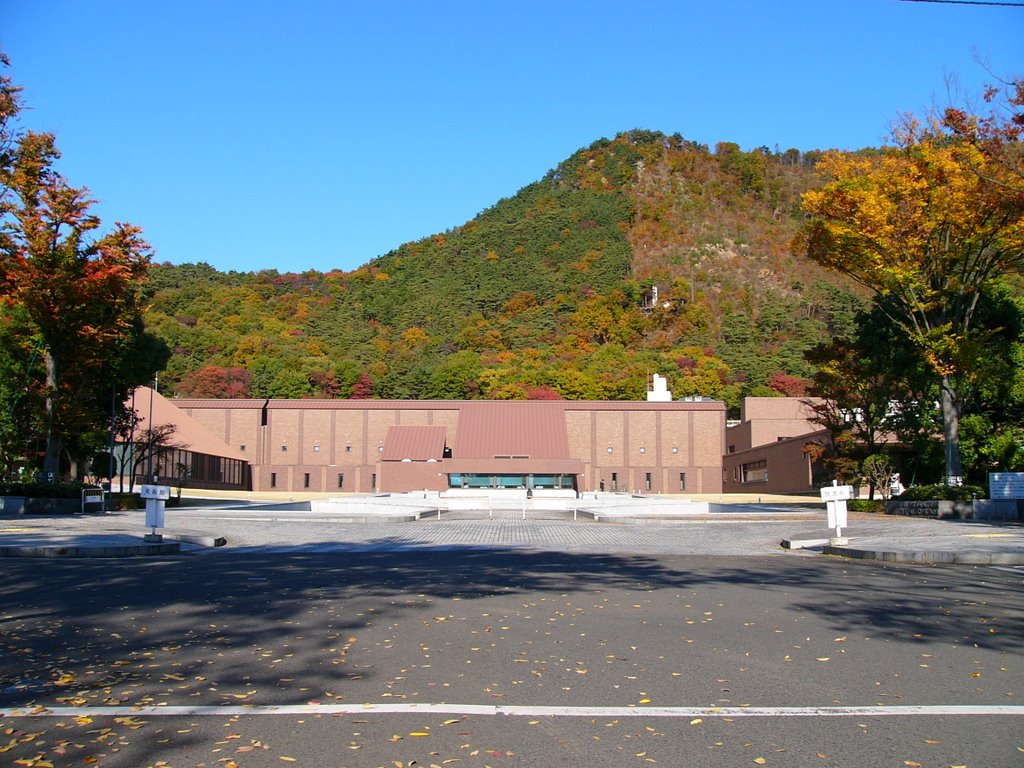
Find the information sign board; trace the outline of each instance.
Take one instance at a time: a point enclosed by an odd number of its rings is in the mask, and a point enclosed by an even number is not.
[[[1024,473],[1014,472],[991,472],[989,478],[990,499],[1015,500],[1024,499]]]
[[[143,499],[153,499],[168,500],[170,497],[170,487],[161,485],[142,485],[140,488],[140,497]]]
[[[832,486],[825,486],[820,489],[820,494],[823,501],[829,501],[848,500],[854,498],[854,490],[852,486],[848,485],[834,485]]]
[[[842,528],[847,527],[847,500],[853,498],[854,490],[852,486],[846,485],[839,486],[837,483],[831,486],[825,486],[820,489],[821,497],[826,503],[828,526],[835,529],[836,540],[842,536]]]

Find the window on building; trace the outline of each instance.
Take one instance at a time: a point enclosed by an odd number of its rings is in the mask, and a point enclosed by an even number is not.
[[[616,492],[618,489],[618,480],[616,472],[611,472],[611,491]]]
[[[277,472],[271,472],[270,477],[270,488],[277,488]]]
[[[645,488],[648,492],[652,490],[652,473],[648,472],[645,475]]]
[[[304,473],[303,483],[303,487],[308,489],[310,486],[310,473]]]
[[[679,491],[686,491],[686,473],[681,472],[679,475]]]
[[[742,464],[742,482],[746,483],[759,482],[767,482],[768,478],[767,463],[766,459],[756,461]]]
[[[281,451],[283,452],[287,452],[288,448],[287,449],[287,445],[283,444],[281,447]]]
[[[343,489],[344,485],[344,473],[339,473],[337,477],[337,485],[338,489]]]
[[[372,473],[371,478],[371,485],[374,490],[376,490],[377,484],[377,477],[376,473]]]
[[[240,446],[240,451],[244,452],[246,450],[246,446],[247,445],[243,444],[241,445]]]
[[[728,448],[728,453],[731,454],[735,453],[736,449],[735,445],[729,445]]]
[[[351,445],[347,445],[345,449],[347,451],[345,452],[351,453],[352,449],[352,447]]]

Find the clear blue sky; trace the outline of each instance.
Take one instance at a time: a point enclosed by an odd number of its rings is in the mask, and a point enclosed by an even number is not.
[[[222,270],[349,270],[410,240],[457,226],[546,173],[580,147],[630,128],[658,130],[708,144],[732,140],[743,148],[857,148],[882,144],[893,117],[945,102],[948,75],[974,96],[990,78],[978,60],[1003,77],[1024,74],[1024,7],[867,0],[635,0],[399,1],[261,0],[1,0],[0,44],[13,62],[8,75],[24,87],[25,127],[56,132],[64,175],[99,198],[104,222],[129,221],[143,227],[159,261],[205,261]]]

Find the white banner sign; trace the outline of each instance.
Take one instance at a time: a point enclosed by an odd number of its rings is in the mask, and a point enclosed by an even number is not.
[[[1024,473],[1009,473],[991,472],[989,478],[990,498],[994,500],[998,499],[1003,500],[1024,499]]]

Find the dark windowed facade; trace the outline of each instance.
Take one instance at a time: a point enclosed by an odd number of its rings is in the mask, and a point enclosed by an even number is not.
[[[473,473],[449,473],[449,488],[512,489],[575,489],[575,476],[558,474],[507,474],[497,475]]]
[[[172,448],[155,454],[152,463],[152,474],[158,476],[162,482],[176,484],[180,483],[184,487],[201,488],[217,490],[248,490],[251,486],[251,475],[249,463],[243,460],[216,456],[182,449]],[[118,446],[122,463],[130,463],[131,444],[122,444]],[[138,480],[143,481],[148,479],[140,476]]]

